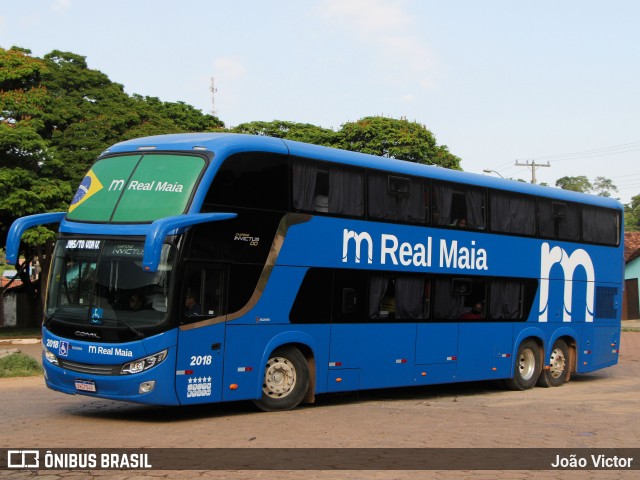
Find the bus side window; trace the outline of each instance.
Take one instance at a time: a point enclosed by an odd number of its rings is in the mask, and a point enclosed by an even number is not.
[[[237,207],[253,208],[262,210],[287,211],[289,206],[289,161],[286,155],[256,152],[245,152],[230,156],[225,160],[213,181],[205,199],[204,204]]]
[[[418,275],[401,275],[393,276],[375,273],[370,276],[369,283],[369,302],[368,317],[373,320],[387,321],[408,321],[423,320],[428,317],[428,303],[426,299],[425,277]]]
[[[331,318],[331,297],[333,278],[333,272],[331,269],[311,268],[306,273],[299,290],[290,312],[289,319],[291,323],[329,323]]]
[[[322,163],[304,159],[294,159],[292,169],[292,192],[293,206],[295,210],[351,216],[362,216],[364,212],[364,172],[357,169]]]
[[[491,319],[498,320],[515,320],[522,319],[524,309],[523,300],[524,286],[522,280],[514,279],[495,279],[491,281],[490,288],[489,315]]]
[[[366,322],[367,318],[366,310],[367,286],[367,272],[336,269],[334,272],[334,277],[333,302],[334,308],[333,321],[340,323],[359,323]]]
[[[420,179],[390,175],[384,172],[371,171],[368,175],[368,213],[370,218],[380,220],[399,221],[420,224],[425,224],[428,214],[428,199],[426,183]]]
[[[432,186],[433,204],[433,224],[441,226],[453,226],[461,228],[466,228],[478,230],[484,230],[486,226],[485,215],[485,192],[483,189],[459,186],[455,186],[443,183],[434,182]]]
[[[434,310],[434,316],[436,320],[441,319],[482,320],[486,318],[485,312],[486,296],[486,280],[483,278],[459,278],[441,277],[435,279]]]
[[[184,285],[181,312],[182,323],[190,323],[204,317],[213,317],[225,314],[224,302],[225,298],[224,294],[225,274],[224,268],[216,267],[202,267],[194,265],[187,268]]]
[[[615,246],[620,242],[619,234],[620,226],[619,213],[615,210],[589,206],[582,206],[582,236],[584,241]]]
[[[524,235],[535,235],[535,202],[533,198],[522,195],[499,191],[495,190],[490,192],[490,203],[491,229],[496,232],[508,233]]]
[[[539,198],[538,201],[538,223],[539,233],[541,237],[546,238],[569,240],[579,240],[580,236],[579,221],[579,213],[577,205],[568,203]]]

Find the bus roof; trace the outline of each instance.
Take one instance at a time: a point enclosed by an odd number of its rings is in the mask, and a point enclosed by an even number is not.
[[[563,201],[576,202],[618,209],[623,209],[622,205],[615,199],[570,191],[552,187],[548,187],[472,173],[454,170],[411,162],[304,143],[285,139],[263,136],[226,133],[190,133],[188,134],[172,134],[138,138],[119,143],[106,150],[102,155],[138,151],[189,151],[210,152],[216,157],[224,158],[232,154],[247,151],[256,151],[278,153],[361,167],[377,169],[407,175],[417,176],[481,187],[487,187],[530,195],[535,195]]]

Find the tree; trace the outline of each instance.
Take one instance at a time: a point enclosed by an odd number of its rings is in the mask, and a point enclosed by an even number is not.
[[[593,188],[591,183],[586,176],[579,176],[573,177],[569,176],[565,176],[557,180],[555,185],[562,189],[585,193],[590,192]]]
[[[556,186],[563,189],[586,193],[591,193],[605,197],[610,197],[612,192],[618,192],[617,188],[610,179],[600,176],[596,177],[592,184],[586,176],[578,176],[574,177],[566,176],[556,180]]]
[[[15,218],[29,214],[66,210],[76,188],[83,176],[99,154],[111,144],[138,136],[189,131],[209,131],[220,130],[225,126],[220,120],[210,115],[206,115],[183,103],[162,102],[157,98],[127,95],[122,85],[112,82],[104,73],[88,68],[85,57],[72,53],[55,50],[41,58],[32,57],[30,50],[14,47],[8,50],[0,48],[0,191],[3,201],[0,205],[0,243],[5,244],[8,227]],[[28,261],[33,255],[38,256],[42,270],[41,278],[46,278],[55,233],[44,226],[27,232],[22,243]]]
[[[610,179],[598,175],[595,179],[593,183],[593,192],[600,196],[607,197],[611,197],[611,192],[617,192],[618,190],[617,188]]]
[[[289,139],[318,145],[331,146],[335,146],[339,140],[339,136],[335,131],[310,124],[277,120],[269,122],[256,121],[240,124],[229,131],[236,133],[266,136]]]
[[[625,231],[635,232],[640,231],[640,195],[635,195],[631,200],[631,202],[627,205],[625,205]]]
[[[395,119],[384,117],[366,117],[354,122],[350,122],[343,124],[339,132],[341,136],[339,147],[348,150],[431,165],[438,165],[452,169],[461,170],[459,158],[449,152],[446,146],[437,146],[435,136],[423,125],[402,119]]]

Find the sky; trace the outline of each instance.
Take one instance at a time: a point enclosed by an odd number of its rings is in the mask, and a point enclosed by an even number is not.
[[[182,101],[207,113],[213,112],[229,127],[252,121],[287,120],[337,129],[344,123],[373,115],[403,118],[425,125],[442,145],[461,158],[464,171],[531,180],[531,169],[515,163],[551,164],[536,169],[537,180],[552,185],[563,176],[607,177],[620,189],[615,196],[625,203],[640,192],[640,5],[637,0],[537,0],[533,2],[510,0],[143,0],[0,0],[0,47],[21,46],[39,57],[57,49],[85,56],[90,68],[102,71],[131,94],[158,97],[164,101]],[[214,77],[216,92],[209,91]]]

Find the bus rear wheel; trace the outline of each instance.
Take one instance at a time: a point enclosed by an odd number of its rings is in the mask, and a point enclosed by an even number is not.
[[[567,379],[569,364],[569,350],[565,341],[561,340],[556,340],[553,345],[548,358],[549,368],[543,370],[538,380],[537,385],[543,387],[558,387],[563,385]]]
[[[254,402],[262,411],[290,410],[298,406],[305,396],[309,385],[309,369],[305,358],[296,347],[284,347],[275,350],[270,356],[265,367],[261,399]]]
[[[540,375],[542,368],[540,350],[536,342],[532,340],[526,340],[520,344],[516,357],[513,378],[509,379],[505,381],[507,388],[520,391],[532,388],[536,383]]]

